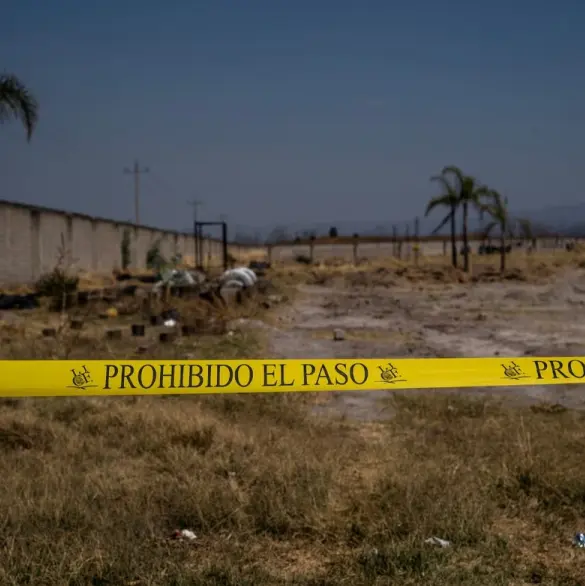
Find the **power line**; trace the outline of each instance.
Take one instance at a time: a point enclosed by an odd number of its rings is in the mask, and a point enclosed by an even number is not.
[[[135,222],[138,226],[140,223],[140,178],[141,174],[148,173],[150,169],[147,167],[141,168],[137,159],[134,164],[132,169],[126,168],[124,170],[124,174],[132,174],[134,177],[134,195],[135,217]]]

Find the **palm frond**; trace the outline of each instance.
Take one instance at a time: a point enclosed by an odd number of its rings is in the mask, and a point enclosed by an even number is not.
[[[446,177],[450,175],[454,176],[457,179],[460,189],[465,179],[465,176],[462,171],[457,167],[452,165],[450,166],[446,166],[442,169],[441,174],[442,176]]]
[[[454,186],[448,181],[446,177],[440,175],[438,176],[433,176],[430,178],[431,182],[435,182],[440,183],[443,189],[444,194],[448,194],[455,199],[457,196],[457,192]]]
[[[4,122],[10,119],[16,119],[22,121],[27,134],[27,140],[30,140],[38,120],[38,103],[33,95],[30,91],[16,76],[5,74],[0,76],[0,123]]]
[[[480,203],[484,199],[490,199],[490,194],[492,190],[488,187],[484,185],[480,185],[475,188],[473,195],[474,202]]]
[[[452,196],[445,194],[446,195],[441,195],[433,198],[429,201],[426,208],[425,215],[426,217],[434,208],[441,206],[452,206],[454,202]]]
[[[450,222],[454,212],[452,210],[431,233],[431,235],[435,235],[449,222]]]

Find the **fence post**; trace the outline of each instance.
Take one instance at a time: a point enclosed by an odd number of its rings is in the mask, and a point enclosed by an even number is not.
[[[397,256],[398,260],[401,260],[402,258],[402,254],[403,238],[398,235],[397,238]]]
[[[419,234],[419,217],[416,217],[414,223],[414,258],[415,266],[418,266],[419,262],[420,243]]]

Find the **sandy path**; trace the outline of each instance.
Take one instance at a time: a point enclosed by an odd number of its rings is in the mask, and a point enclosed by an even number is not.
[[[572,271],[547,284],[503,283],[440,285],[413,285],[408,283],[386,287],[347,287],[301,286],[295,303],[281,315],[281,326],[270,333],[271,355],[284,358],[443,357],[454,356],[585,355],[585,272]],[[543,387],[464,389],[436,392],[460,392],[507,396],[514,402],[529,403],[546,401],[572,408],[585,408],[585,387],[574,385]],[[337,392],[329,394],[330,400],[315,409],[319,412],[329,412],[363,420],[370,420],[392,416],[386,401],[381,401],[393,392],[385,391]],[[345,331],[346,340],[333,341],[333,331],[337,327]]]

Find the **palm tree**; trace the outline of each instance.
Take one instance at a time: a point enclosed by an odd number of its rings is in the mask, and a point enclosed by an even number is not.
[[[518,228],[519,236],[525,239],[532,239],[533,235],[532,225],[529,220],[511,217],[508,210],[508,199],[495,190],[491,190],[486,194],[490,202],[482,205],[482,210],[486,211],[491,217],[492,221],[485,227],[485,234],[488,235],[494,228],[498,227],[500,235],[500,272],[504,272],[506,268],[506,238],[514,236],[516,232],[515,228]]]
[[[433,233],[437,233],[447,222],[451,221],[452,261],[455,268],[457,265],[457,250],[455,217],[457,208],[462,207],[463,214],[462,233],[463,241],[464,271],[469,272],[468,214],[470,206],[481,210],[481,201],[488,193],[487,187],[480,185],[473,176],[464,175],[458,167],[452,166],[443,167],[441,175],[433,177],[430,180],[440,182],[444,190],[442,195],[431,200],[427,207],[427,215],[435,206],[449,206],[450,211]]]
[[[30,141],[38,119],[38,104],[35,98],[30,91],[15,75],[4,74],[0,76],[0,123],[4,123],[8,120],[13,119],[21,120],[25,128],[28,140]]]
[[[482,207],[482,198],[486,197],[489,192],[488,188],[479,184],[477,180],[473,177],[465,174],[457,167],[453,166],[448,166],[443,169],[441,174],[450,185],[457,195],[458,200],[457,207],[461,206],[462,210],[462,230],[464,265],[464,271],[469,272],[469,252],[468,229],[468,222],[469,208],[472,207],[481,211]]]
[[[440,183],[443,188],[444,193],[431,199],[427,205],[425,216],[428,216],[431,211],[438,207],[445,207],[449,208],[449,212],[444,218],[438,226],[431,234],[435,234],[441,230],[450,221],[452,257],[452,266],[457,269],[457,250],[456,227],[456,212],[458,204],[458,195],[443,175],[431,177],[431,181]]]

